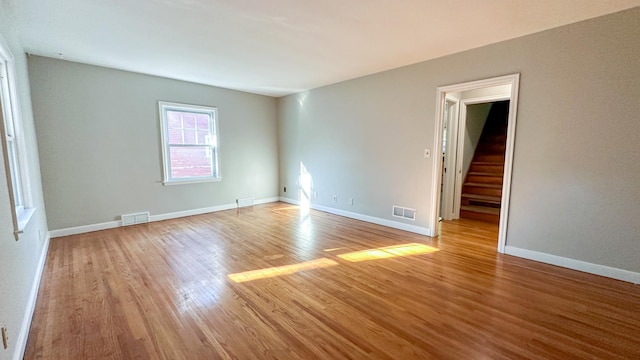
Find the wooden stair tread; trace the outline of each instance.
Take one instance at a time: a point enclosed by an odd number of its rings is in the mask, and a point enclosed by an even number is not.
[[[498,177],[503,177],[503,174],[499,173],[491,172],[469,172],[468,175],[471,176],[490,176],[495,177],[500,176]]]
[[[472,161],[471,165],[504,165],[504,162],[480,161]]]
[[[465,183],[464,186],[481,187],[493,188],[500,189],[502,188],[502,184],[481,183],[474,183],[468,182],[470,183]]]
[[[476,150],[476,154],[489,155],[498,155],[503,156],[505,155],[505,151],[498,151],[491,149],[481,148],[479,148]]]
[[[470,171],[467,175],[466,180],[465,178],[466,183],[480,183],[503,184],[503,175],[501,172],[488,170],[476,169],[481,171]]]
[[[502,163],[484,163],[480,164],[476,163],[472,163],[470,170],[472,172],[478,172],[494,174],[502,176],[503,174],[504,164]]]
[[[498,208],[494,208],[478,206],[466,205],[460,207],[460,210],[467,211],[483,213],[487,214],[498,215],[500,214],[500,209]]]
[[[501,201],[501,197],[497,196],[474,194],[465,193],[465,194],[460,195],[464,198],[467,198],[475,200],[482,200],[488,202],[493,202],[500,203]]]

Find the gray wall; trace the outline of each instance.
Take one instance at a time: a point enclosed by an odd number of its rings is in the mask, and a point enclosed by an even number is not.
[[[279,143],[281,196],[296,197],[290,192],[282,193],[282,185],[292,190],[297,182],[299,163],[303,162],[311,174],[318,197],[314,202],[321,205],[391,220],[391,208],[394,204],[417,208],[416,226],[428,225],[431,181],[433,169],[432,161],[423,157],[423,148],[437,148],[434,137],[436,87],[513,73],[521,73],[521,80],[507,245],[637,272],[640,268],[640,195],[638,185],[640,174],[640,65],[640,7],[627,11],[329,86],[279,99]],[[346,197],[355,197],[355,206],[346,205]],[[339,204],[331,203],[331,194],[338,194]]]
[[[149,210],[152,215],[230,204],[240,197],[253,197],[257,200],[277,196],[278,178],[276,99],[269,97],[128,72],[35,56],[30,56],[29,63],[33,102],[49,227],[59,229],[118,220],[120,214]],[[158,105],[159,100],[217,107],[219,117],[221,182],[216,182],[167,186],[162,185],[162,167]]]
[[[0,324],[8,328],[9,346],[7,350],[0,349],[0,359],[9,359],[18,358],[22,349],[18,347],[19,334],[28,332],[28,324],[23,328],[25,316],[30,315],[29,302],[29,295],[37,276],[38,262],[45,248],[44,240],[47,232],[46,217],[43,201],[38,156],[31,105],[26,56],[17,35],[12,18],[4,2],[0,2],[0,34],[8,45],[15,59],[17,88],[19,97],[23,130],[26,146],[33,204],[36,210],[19,241],[15,241],[14,236],[4,162],[0,160],[0,260],[2,275],[0,283]],[[44,234],[41,239],[39,233]]]
[[[468,105],[465,124],[465,131],[463,157],[463,164],[462,168],[463,172],[463,179],[466,177],[478,144],[491,107],[491,103],[484,103],[480,104],[476,104]]]

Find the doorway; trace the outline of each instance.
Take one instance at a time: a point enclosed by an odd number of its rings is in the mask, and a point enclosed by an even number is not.
[[[438,223],[440,218],[449,219],[459,217],[461,193],[464,172],[465,160],[464,153],[467,109],[468,105],[509,100],[502,186],[499,221],[498,244],[498,252],[503,253],[506,242],[506,230],[508,215],[515,132],[519,78],[519,73],[500,77],[440,87],[437,90],[436,115],[436,127],[434,133],[434,148],[442,149],[443,156],[434,156],[434,167],[431,194],[431,214],[429,228],[431,236],[439,236]],[[459,115],[453,115],[454,108],[453,103]]]
[[[463,180],[459,210],[459,218],[478,220],[499,225],[499,213],[501,205],[501,196],[504,171],[504,157],[506,138],[509,100],[494,102],[473,104],[466,106],[467,111],[465,124],[466,130],[464,144],[462,175]]]

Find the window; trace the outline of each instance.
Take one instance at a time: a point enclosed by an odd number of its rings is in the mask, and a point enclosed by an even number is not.
[[[14,234],[17,241],[35,210],[30,204],[30,198],[25,150],[21,131],[19,111],[13,64],[13,57],[3,39],[0,37],[0,98],[2,125],[1,129],[2,141],[2,150],[9,190],[9,198],[12,209],[12,217],[14,228]]]
[[[217,119],[217,108],[164,102],[159,102],[162,133],[164,178],[164,184],[173,184],[220,180],[218,146]]]

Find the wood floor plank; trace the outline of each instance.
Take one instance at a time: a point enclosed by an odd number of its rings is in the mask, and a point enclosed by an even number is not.
[[[526,359],[640,359],[640,288],[635,285],[496,253],[497,226],[470,220],[442,222],[440,238],[431,238],[312,210],[304,216],[298,207],[277,203],[52,239],[24,359]]]

